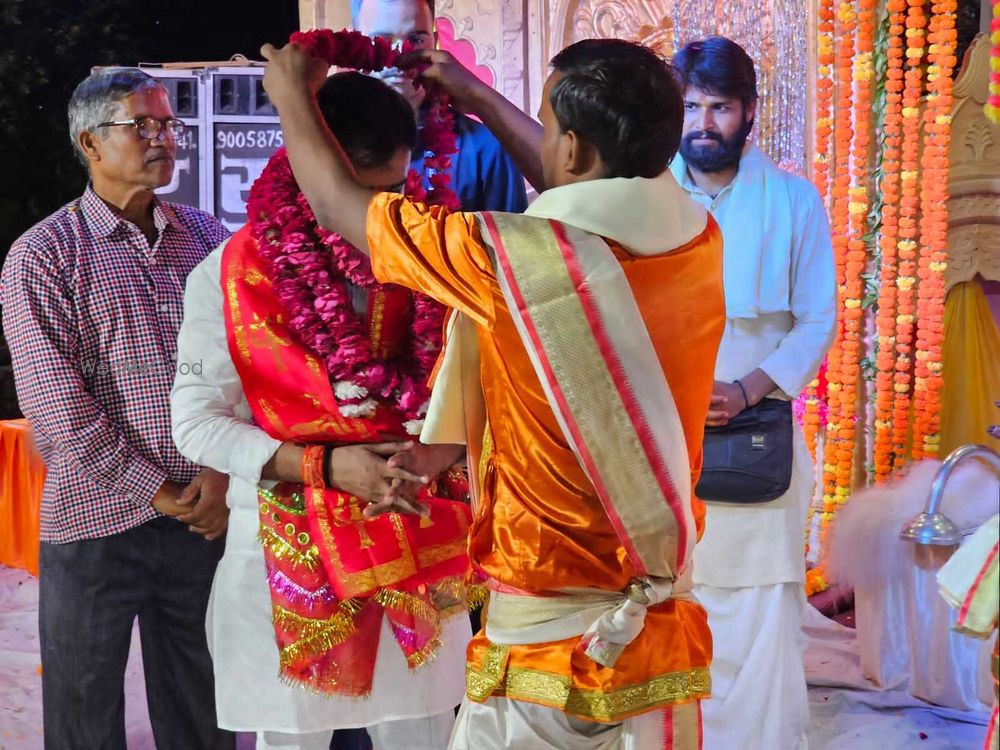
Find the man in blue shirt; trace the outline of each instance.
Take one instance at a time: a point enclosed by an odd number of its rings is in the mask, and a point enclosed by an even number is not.
[[[527,207],[525,184],[522,176],[492,133],[480,123],[456,112],[455,119],[458,152],[452,159],[452,188],[460,198],[463,211],[498,211],[520,213]],[[434,0],[352,0],[352,19],[354,28],[370,37],[382,37],[394,42],[408,42],[416,49],[432,49],[437,42],[434,27]],[[377,75],[407,98],[417,113],[419,123],[423,110],[424,92],[395,68]],[[415,169],[423,171],[423,152],[419,146],[410,165]]]

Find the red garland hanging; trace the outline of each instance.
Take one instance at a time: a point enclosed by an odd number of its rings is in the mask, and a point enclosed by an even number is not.
[[[407,432],[418,435],[429,397],[427,381],[439,354],[445,308],[419,293],[412,293],[412,326],[408,348],[388,361],[376,357],[363,323],[353,311],[348,282],[375,294],[381,287],[372,274],[369,258],[340,236],[319,226],[292,173],[284,148],[275,153],[249,193],[248,215],[252,233],[269,268],[277,296],[289,314],[289,326],[326,367],[342,413],[349,417],[369,417],[380,402],[392,402],[405,414]],[[424,161],[431,189],[425,192],[421,175],[411,169],[404,192],[411,199],[458,211],[461,202],[450,186],[450,165],[458,146],[449,97],[441,89],[428,90],[428,104],[421,128],[421,141],[428,154]],[[333,66],[372,73],[395,65],[401,54],[384,38],[371,39],[357,32],[320,30],[294,33],[290,40]]]

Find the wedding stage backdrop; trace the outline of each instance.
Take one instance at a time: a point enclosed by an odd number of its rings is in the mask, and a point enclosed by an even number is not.
[[[828,525],[857,488],[886,480],[910,461],[938,457],[964,441],[1000,445],[981,429],[1000,420],[994,401],[1000,397],[1000,338],[979,280],[1000,279],[1000,125],[986,117],[1000,112],[1000,0],[982,0],[983,26],[993,11],[993,41],[984,35],[970,51],[969,62],[958,79],[956,0],[436,0],[439,42],[526,112],[536,113],[550,58],[568,44],[585,38],[612,37],[644,42],[667,57],[688,41],[716,34],[727,35],[745,47],[757,65],[761,102],[754,136],[761,147],[783,167],[812,179],[828,208],[838,269],[838,335],[823,370],[797,402],[797,413],[817,462],[817,490],[805,546],[813,564],[807,588],[811,594],[827,587],[823,557]],[[300,0],[302,27],[340,28],[351,23],[347,0]]]

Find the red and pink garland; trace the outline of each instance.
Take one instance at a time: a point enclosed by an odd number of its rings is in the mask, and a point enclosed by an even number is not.
[[[274,155],[250,191],[248,213],[252,233],[269,268],[277,296],[288,313],[289,326],[326,367],[342,414],[349,417],[371,417],[379,403],[392,403],[403,412],[409,434],[419,433],[429,397],[428,378],[439,355],[445,308],[417,292],[412,295],[412,324],[407,348],[389,361],[377,358],[363,322],[354,311],[347,282],[376,294],[381,286],[374,278],[368,257],[338,235],[319,226],[292,173],[284,148]],[[450,186],[450,167],[457,145],[449,99],[442,90],[428,91],[428,108],[422,122],[421,141],[427,153],[424,162],[431,189],[425,192],[420,174],[411,169],[404,192],[410,199],[459,210],[459,199]],[[294,33],[290,40],[331,65],[371,72],[394,66],[401,54],[385,39],[370,39],[357,32],[320,30]]]

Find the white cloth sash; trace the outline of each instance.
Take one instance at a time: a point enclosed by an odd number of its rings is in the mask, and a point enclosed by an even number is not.
[[[691,581],[687,572],[677,581],[649,578],[634,581],[624,592],[590,589],[567,591],[555,596],[532,596],[500,590],[491,591],[489,609],[486,625],[486,635],[491,642],[502,645],[542,644],[581,636],[581,648],[593,660],[605,666],[613,666],[623,649],[637,637],[643,628],[648,608],[672,598],[690,600]]]
[[[793,222],[788,180],[793,178],[781,169],[755,145],[748,143],[739,164],[739,169],[732,183],[732,193],[715,216],[725,238],[723,271],[727,313],[728,318],[755,318],[759,315],[791,310],[790,280]],[[687,166],[679,154],[671,164],[670,171],[682,185],[687,175]]]

